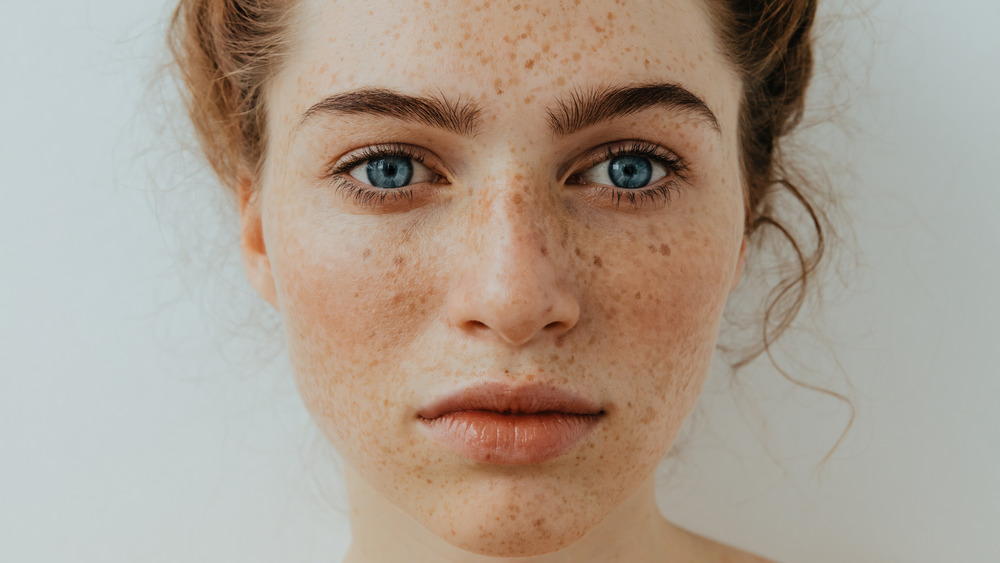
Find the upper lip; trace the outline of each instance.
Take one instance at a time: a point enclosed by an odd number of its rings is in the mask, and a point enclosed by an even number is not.
[[[586,415],[597,415],[605,413],[600,406],[593,402],[571,392],[546,384],[535,384],[515,386],[503,383],[487,382],[474,385],[442,397],[426,405],[417,412],[417,416],[424,419],[434,419],[449,413],[472,410],[482,410],[516,414],[525,414],[547,412]]]

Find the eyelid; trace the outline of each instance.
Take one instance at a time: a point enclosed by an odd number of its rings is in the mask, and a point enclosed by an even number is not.
[[[664,166],[668,172],[668,177],[676,177],[688,183],[689,163],[677,153],[658,144],[640,139],[628,139],[605,144],[588,151],[582,158],[578,158],[574,164],[566,168],[567,172],[559,175],[565,182],[588,171],[600,163],[617,156],[635,154],[651,158]]]
[[[346,174],[351,170],[367,161],[378,157],[397,156],[411,159],[427,167],[443,178],[447,175],[440,171],[443,168],[439,159],[427,150],[420,147],[403,143],[384,143],[364,146],[341,155],[325,166],[325,176],[331,176],[339,174]]]

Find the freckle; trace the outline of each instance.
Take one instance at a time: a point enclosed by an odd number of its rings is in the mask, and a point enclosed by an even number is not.
[[[671,256],[671,251],[670,247],[666,244],[661,244],[660,247],[660,251],[661,255],[667,256]]]
[[[601,258],[595,254],[594,258],[593,263],[596,267],[601,268],[603,267],[603,262]]]
[[[396,266],[403,266],[405,263],[405,257],[402,255],[397,255],[394,259],[393,261]]]
[[[534,96],[529,95],[524,99],[524,103],[526,104],[530,104],[533,101],[534,97]],[[512,151],[513,153],[513,148]]]
[[[548,53],[550,50],[550,44],[547,43],[542,46],[542,52],[544,53]]]
[[[640,300],[641,298],[641,292],[639,291],[637,291],[635,295],[635,299]]]
[[[650,252],[655,254],[657,251],[657,249],[655,245],[653,244],[649,244],[647,248],[648,248]]]
[[[577,52],[575,52],[572,57],[572,58],[574,61],[578,61],[580,60],[582,56],[581,53]]]
[[[575,251],[576,256],[581,257],[582,257],[582,253],[580,249],[580,248],[576,247],[574,253]]]
[[[565,77],[559,76],[556,82],[558,86],[563,86],[566,82]]]
[[[534,59],[528,59],[524,64],[525,68],[527,69],[531,69],[534,65]]]

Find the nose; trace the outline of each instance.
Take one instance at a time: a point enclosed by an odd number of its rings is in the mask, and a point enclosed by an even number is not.
[[[519,347],[547,338],[552,339],[565,334],[575,326],[580,316],[580,303],[571,283],[568,257],[559,239],[561,230],[557,209],[547,194],[530,195],[533,190],[506,183],[511,189],[498,188],[493,198],[481,196],[477,211],[467,223],[469,232],[459,260],[461,264],[458,277],[448,296],[447,313],[451,325],[473,336],[498,338],[512,346]]]

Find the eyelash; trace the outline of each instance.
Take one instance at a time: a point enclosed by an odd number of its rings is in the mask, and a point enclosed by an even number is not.
[[[346,160],[329,167],[326,178],[333,182],[336,190],[343,193],[356,204],[366,209],[374,209],[386,204],[388,199],[390,203],[405,199],[412,204],[413,198],[413,190],[409,187],[390,189],[365,186],[346,178],[351,170],[371,160],[379,158],[394,157],[406,158],[425,166],[425,157],[411,147],[401,144],[395,144],[369,146],[362,149],[357,153]]]
[[[679,191],[679,181],[687,182],[689,166],[683,158],[654,144],[638,140],[632,140],[609,145],[597,157],[588,159],[588,164],[579,172],[573,174],[567,178],[568,182],[576,180],[579,185],[589,185],[580,180],[582,175],[601,162],[626,155],[643,157],[664,167],[667,175],[655,185],[636,189],[629,189],[590,183],[595,189],[597,198],[608,198],[619,209],[624,198],[630,208],[641,208],[651,206],[662,206],[670,201],[673,193]],[[343,193],[356,204],[367,209],[374,209],[389,203],[405,200],[412,204],[414,193],[410,187],[390,189],[365,186],[346,178],[351,170],[373,159],[391,157],[406,158],[425,166],[425,157],[409,145],[395,144],[367,146],[346,160],[330,166],[326,175],[338,191]],[[438,179],[444,177],[438,174]]]
[[[601,184],[589,184],[596,188],[596,197],[610,199],[616,208],[620,207],[623,198],[627,201],[628,206],[632,208],[657,207],[668,203],[674,193],[679,193],[679,183],[688,181],[689,166],[683,158],[654,144],[639,140],[631,140],[608,145],[599,156],[588,160],[588,164],[581,171],[570,176],[567,181],[577,180],[580,185],[589,185],[581,179],[582,174],[590,170],[599,163],[621,156],[640,156],[660,165],[666,170],[666,176],[654,185],[635,189],[620,188]]]

